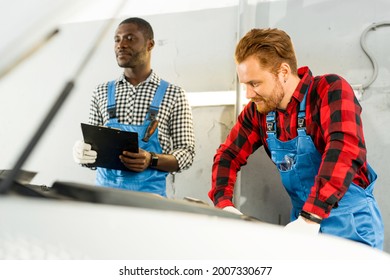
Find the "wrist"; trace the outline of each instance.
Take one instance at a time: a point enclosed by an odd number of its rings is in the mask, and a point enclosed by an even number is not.
[[[313,222],[319,224],[322,222],[322,218],[318,216],[302,210],[299,215],[303,217],[305,220]]]
[[[149,167],[155,168],[156,166],[157,168],[158,162],[158,156],[153,152],[149,152],[151,156],[150,157]]]

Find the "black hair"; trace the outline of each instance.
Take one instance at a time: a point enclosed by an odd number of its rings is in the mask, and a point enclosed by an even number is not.
[[[122,21],[119,25],[132,23],[133,24],[137,25],[137,26],[143,34],[145,39],[154,39],[154,35],[153,30],[149,22],[141,18],[135,17],[130,17],[132,18],[128,18]]]

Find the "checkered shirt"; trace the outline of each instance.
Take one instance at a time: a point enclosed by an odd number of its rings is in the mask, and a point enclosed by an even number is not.
[[[183,89],[170,83],[167,89],[159,109],[157,117],[158,122],[158,137],[164,154],[172,154],[177,159],[179,167],[179,171],[187,169],[192,165],[195,154],[195,138],[194,134],[192,113],[187,98]],[[152,71],[148,79],[138,85],[134,86],[126,80],[123,73],[116,81],[116,114],[119,123],[131,125],[141,125],[143,124],[150,105],[160,82],[160,78]],[[89,116],[89,123],[93,125],[104,125],[109,119],[107,108],[107,93],[108,81],[97,86],[94,91],[92,97]]]

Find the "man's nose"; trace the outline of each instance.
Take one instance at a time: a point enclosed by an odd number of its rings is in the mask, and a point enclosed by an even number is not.
[[[246,94],[246,98],[249,99],[254,98],[256,96],[256,92],[249,86],[246,86],[245,88]]]
[[[124,47],[126,47],[127,43],[126,45],[126,40],[122,39],[120,39],[116,44],[116,48],[120,49]]]

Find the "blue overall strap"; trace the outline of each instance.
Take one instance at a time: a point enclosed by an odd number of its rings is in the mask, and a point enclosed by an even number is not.
[[[268,113],[266,117],[267,128],[267,132],[266,132],[269,138],[277,137],[276,136],[276,123],[275,118],[276,114],[275,111],[272,111]]]
[[[305,111],[306,105],[306,99],[307,93],[306,93],[301,103],[300,102],[300,106],[298,114],[298,130],[301,129],[305,129],[305,119],[306,115]]]
[[[300,106],[297,119],[298,123],[298,127],[297,128],[298,134],[304,133],[305,134],[306,125],[305,120],[306,115],[305,111],[306,105],[306,101],[307,91],[302,101],[300,104]],[[267,128],[267,132],[266,132],[269,138],[277,137],[276,136],[276,115],[275,111],[272,111],[267,114],[266,118]]]
[[[169,83],[166,81],[161,79],[160,82],[160,84],[157,89],[153,99],[150,106],[148,113],[146,116],[146,120],[148,119],[152,120],[156,118],[159,108],[165,94],[167,87],[168,89]]]
[[[109,119],[116,118],[116,110],[115,91],[115,81],[112,81],[108,82],[108,96],[107,107],[109,118]]]
[[[307,96],[310,86],[310,84],[309,84],[302,101],[300,104],[300,106],[297,119],[297,131],[298,135],[306,135],[306,120],[305,122],[306,116],[306,111],[305,113],[306,107],[306,100]]]

